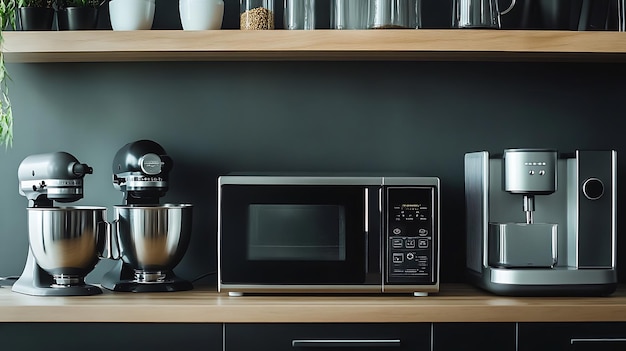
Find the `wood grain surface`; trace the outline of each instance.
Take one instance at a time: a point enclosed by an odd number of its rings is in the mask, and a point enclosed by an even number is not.
[[[210,288],[197,288],[191,291],[168,293],[118,293],[105,290],[102,295],[83,297],[36,297],[14,293],[8,287],[0,288],[0,322],[144,322],[211,323],[334,322],[364,322],[383,323],[406,322],[535,322],[626,321],[626,289],[622,287],[614,294],[608,297],[504,297],[492,295],[465,285],[444,285],[439,293],[426,297],[398,296],[254,296],[230,297],[226,294],[221,294]]]
[[[426,30],[342,30],[290,31],[286,30],[258,31],[225,30],[203,31],[161,30],[129,31],[113,31],[109,30],[87,31],[4,32],[4,49],[6,62],[77,62],[239,60],[439,60],[466,61],[577,61],[626,62],[626,32],[596,31],[472,30],[449,29],[445,30]]]

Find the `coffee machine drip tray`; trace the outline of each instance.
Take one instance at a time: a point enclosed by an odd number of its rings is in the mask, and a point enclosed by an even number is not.
[[[490,267],[486,269],[489,271],[490,283],[496,285],[502,284],[524,286],[537,286],[535,287],[561,285],[565,287],[577,285],[596,285],[607,284],[607,282],[616,281],[616,271],[612,269],[579,269],[571,267],[557,267],[548,270],[544,269],[520,269],[498,268]]]

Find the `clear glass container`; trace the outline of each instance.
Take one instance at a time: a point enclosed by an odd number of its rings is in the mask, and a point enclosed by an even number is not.
[[[315,30],[315,0],[284,0],[284,28],[290,30]]]
[[[331,28],[338,29],[367,29],[367,19],[369,0],[331,0],[331,12],[330,16],[331,24]]]
[[[418,29],[421,25],[421,17],[420,0],[369,0],[368,28],[375,29]]]
[[[269,30],[275,28],[274,0],[240,0],[240,30]]]
[[[618,14],[617,12],[618,24],[618,28],[620,32],[626,32],[626,0],[619,0],[617,4],[617,8]]]

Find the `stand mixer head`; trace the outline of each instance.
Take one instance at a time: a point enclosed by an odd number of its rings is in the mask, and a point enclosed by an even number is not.
[[[173,166],[173,162],[171,158],[167,156],[165,150],[156,142],[148,140],[141,140],[124,145],[116,154],[113,161],[113,182],[114,188],[120,191],[124,194],[123,205],[159,204],[159,199],[165,195],[168,190],[169,173]]]
[[[76,201],[83,197],[83,179],[86,174],[91,174],[94,170],[86,164],[82,164],[71,154],[63,152],[27,156],[18,167],[19,193],[28,199],[29,254],[23,273],[13,286],[13,291],[30,295],[53,296],[95,295],[102,292],[99,288],[84,283],[84,278],[95,266],[103,251],[106,228],[106,207],[54,207],[54,201],[65,203]]]
[[[192,204],[160,204],[160,198],[164,196],[169,188],[169,173],[173,165],[173,161],[158,143],[148,140],[140,140],[125,145],[115,155],[112,167],[114,188],[123,192],[123,205],[115,206],[115,220],[112,226],[113,236],[119,256],[116,266],[103,277],[102,286],[110,290],[131,292],[174,291],[189,290],[193,288],[192,284],[176,276],[172,270],[180,261],[184,255],[191,236]]]
[[[53,201],[65,203],[80,200],[83,196],[83,179],[86,174],[93,174],[93,169],[86,164],[81,164],[75,157],[65,151],[45,154],[32,155],[25,158],[21,163],[18,169],[19,190],[19,194],[25,196],[29,201],[28,207],[53,207]]]

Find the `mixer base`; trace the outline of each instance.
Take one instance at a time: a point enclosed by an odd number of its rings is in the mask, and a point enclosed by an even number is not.
[[[12,291],[23,294],[35,296],[86,296],[102,294],[102,290],[98,287],[93,285],[85,284],[82,278],[78,279],[79,284],[71,285],[65,285],[57,286],[57,281],[37,264],[35,259],[29,249],[29,252],[24,270],[20,277],[12,286]]]
[[[191,282],[177,277],[172,271],[163,272],[165,278],[156,282],[137,281],[134,270],[125,264],[118,262],[115,267],[104,275],[101,282],[101,286],[109,290],[121,292],[168,292],[192,290],[193,286]]]
[[[15,292],[35,296],[86,296],[102,294],[102,290],[96,286],[86,284],[82,285],[58,287],[47,287],[35,286],[32,281],[26,281],[20,282],[19,280],[12,286],[12,291]]]
[[[120,281],[110,284],[105,284],[103,280],[102,286],[110,290],[121,292],[168,292],[192,290],[193,286],[190,282],[182,280],[173,280],[156,283],[147,284],[128,280],[126,281]]]

